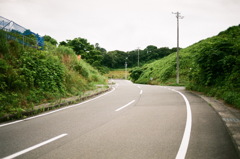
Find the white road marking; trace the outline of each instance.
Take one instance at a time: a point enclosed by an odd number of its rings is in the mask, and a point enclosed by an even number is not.
[[[12,122],[0,125],[0,128],[6,126],[14,124],[21,122],[26,121],[37,118],[48,115],[61,111],[67,109],[74,107],[76,107],[83,104],[90,102],[97,99],[110,93],[116,90],[115,89],[114,87],[110,92],[107,92],[94,98],[88,100],[80,103],[64,107],[53,111],[38,115],[31,117],[25,119]]]
[[[142,88],[138,85],[137,87],[140,89]]]
[[[121,107],[115,110],[115,111],[119,111],[130,105],[136,101],[134,100],[132,100],[132,101]]]
[[[144,92],[141,90],[140,93],[140,95]]]
[[[0,127],[4,127],[5,126],[15,124],[23,121],[25,120],[18,120],[13,122],[12,122],[0,125]]]
[[[184,159],[186,155],[190,139],[191,132],[192,120],[192,116],[190,104],[188,100],[185,95],[180,92],[173,89],[168,89],[175,92],[181,95],[183,98],[186,104],[187,113],[187,117],[186,122],[184,133],[180,147],[177,154],[176,159]]]
[[[2,158],[5,159],[11,159],[26,153],[33,150],[45,145],[61,138],[69,134],[62,134],[60,135],[50,139],[38,144],[23,150],[13,154],[9,156]]]

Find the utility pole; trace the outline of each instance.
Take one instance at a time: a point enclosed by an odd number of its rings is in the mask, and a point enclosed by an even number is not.
[[[125,61],[125,80],[127,80],[127,62],[128,56]]]
[[[139,66],[139,46],[138,48],[138,68]]]
[[[177,55],[176,60],[177,66],[176,70],[177,68],[176,73],[176,81],[178,85],[179,83],[179,19],[183,19],[184,17],[180,15],[182,13],[176,12],[174,13],[173,11],[172,14],[176,14],[177,22]]]

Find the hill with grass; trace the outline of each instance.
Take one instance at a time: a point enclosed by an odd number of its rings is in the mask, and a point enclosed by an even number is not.
[[[75,52],[70,48],[63,46],[57,47],[46,42],[44,50],[38,50],[38,49],[25,46],[13,40],[6,40],[6,32],[2,31],[0,33],[0,107],[0,117],[9,114],[19,112],[19,113],[32,108],[35,105],[53,101],[59,99],[83,94],[85,91],[95,89],[97,84],[106,84],[106,78],[101,75],[97,70],[83,60],[79,60]]]
[[[198,91],[203,92],[209,95],[224,99],[227,103],[232,104],[240,108],[240,25],[231,27],[226,30],[221,32],[216,36],[202,40],[184,49],[180,49],[180,85],[185,85],[189,89]],[[132,69],[130,76],[133,81],[137,83],[151,84],[166,85],[176,85],[176,53],[173,53],[168,56],[139,68]]]

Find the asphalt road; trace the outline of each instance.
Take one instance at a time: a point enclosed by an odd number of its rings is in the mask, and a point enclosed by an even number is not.
[[[90,100],[54,111],[11,123],[5,123],[0,125],[0,158],[12,158],[33,159],[37,158],[46,159],[52,158],[61,159],[71,158],[82,159],[166,159],[182,158],[197,159],[233,159],[238,158],[237,153],[226,129],[222,121],[215,111],[203,100],[197,96],[186,91],[181,87],[166,87],[134,84],[129,81],[123,80],[115,80],[116,84],[111,91]]]

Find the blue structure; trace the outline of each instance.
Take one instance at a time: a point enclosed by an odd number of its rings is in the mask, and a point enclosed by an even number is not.
[[[7,37],[9,39],[15,40],[22,44],[27,46],[36,47],[42,49],[43,49],[44,45],[44,38],[37,34],[21,26],[16,23],[1,16],[0,17],[0,29],[5,31],[8,32],[13,33],[17,33],[23,37],[20,38],[15,36],[11,34],[8,34]],[[31,37],[31,38],[29,37],[30,35]],[[31,36],[32,35],[34,36]],[[36,38],[33,38],[34,37]]]

